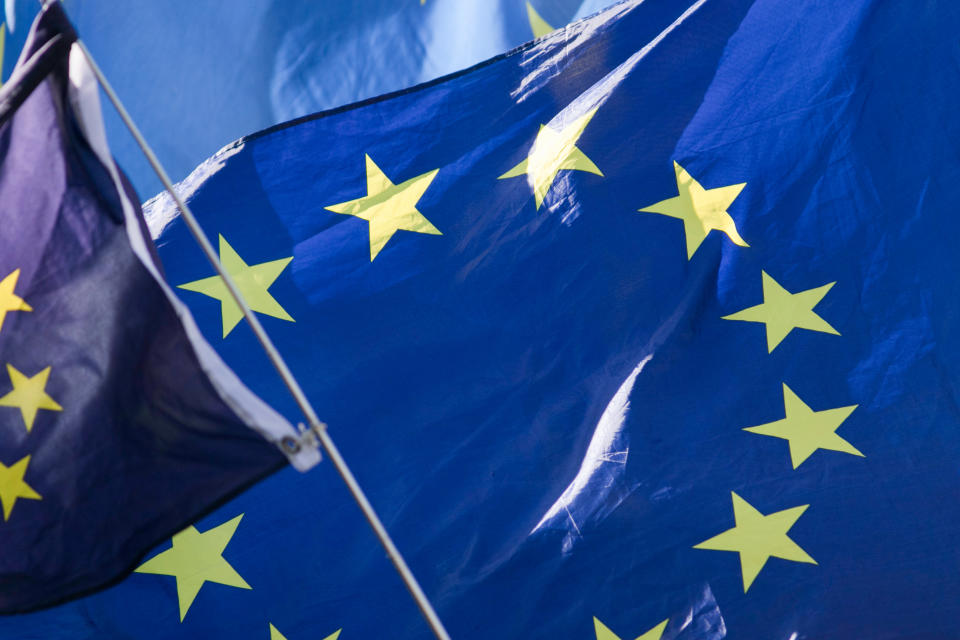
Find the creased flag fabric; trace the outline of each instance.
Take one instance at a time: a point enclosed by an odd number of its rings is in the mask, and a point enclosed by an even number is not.
[[[454,638],[705,640],[728,638],[787,640],[949,640],[960,615],[960,414],[957,410],[960,298],[957,251],[960,149],[960,5],[954,2],[740,0],[646,1],[624,3],[464,73],[373,101],[303,119],[247,137],[205,162],[181,187],[316,406]],[[306,475],[280,470],[149,554],[131,577],[111,589],[43,614],[0,620],[1,636],[281,639],[429,638],[429,631],[329,465]],[[203,332],[252,389],[287,414],[293,411],[245,323],[236,321],[167,197],[145,207],[170,282],[193,311]]]
[[[613,0],[353,0],[342,2],[292,2],[288,0],[244,0],[240,3],[187,0],[139,0],[122,5],[92,0],[68,0],[63,4],[81,35],[174,179],[182,179],[204,159],[240,136],[295,118],[406,88],[474,65],[612,4]],[[140,194],[153,194],[161,187],[117,117],[106,113],[107,130],[116,156]],[[36,8],[36,0],[18,0],[16,8],[23,15]]]
[[[95,84],[62,10],[55,3],[36,21],[20,63],[0,92],[0,362],[0,506],[0,611],[9,612],[44,606],[105,584],[128,572],[144,552],[223,500],[284,463],[279,441],[297,434],[286,420],[251,393],[221,361],[162,279],[141,214],[106,148]],[[304,450],[293,460],[304,469],[316,460],[316,452]]]

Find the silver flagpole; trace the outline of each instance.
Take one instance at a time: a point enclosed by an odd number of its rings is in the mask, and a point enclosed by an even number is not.
[[[309,424],[310,430],[318,439],[375,533],[438,640],[451,640],[449,635],[430,602],[327,432],[327,426],[320,420],[299,384],[258,320],[247,304],[232,278],[224,268],[190,208],[181,200],[163,167],[133,121],[83,42],[78,38],[77,43],[101,86],[153,169],[181,212],[190,231],[205,255],[225,284],[231,296],[236,303]],[[44,7],[52,0],[39,0]]]

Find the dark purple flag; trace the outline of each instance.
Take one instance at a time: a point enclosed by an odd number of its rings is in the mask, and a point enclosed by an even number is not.
[[[161,278],[136,200],[107,152],[95,86],[70,24],[56,3],[37,19],[17,68],[0,93],[0,504],[0,612],[20,611],[47,605],[112,581],[131,569],[146,550],[187,525],[210,507],[285,463],[277,446],[297,435],[289,423],[245,388],[202,339],[192,319]],[[318,459],[317,451],[304,449],[289,455],[296,467],[307,468]]]

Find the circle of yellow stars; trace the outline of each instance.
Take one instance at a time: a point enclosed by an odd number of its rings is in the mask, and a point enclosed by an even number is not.
[[[371,264],[389,248],[398,234],[443,235],[418,205],[441,169],[434,169],[396,182],[368,154],[364,155],[366,195],[323,207],[326,211],[366,221]],[[578,144],[599,108],[571,112],[572,105],[540,127],[525,157],[497,179],[526,177],[537,211],[555,191],[572,189],[571,171],[603,176],[603,172]],[[734,526],[694,546],[695,549],[726,551],[739,553],[744,593],[750,589],[771,557],[816,565],[814,558],[787,534],[810,505],[801,505],[765,514],[736,493],[731,491]],[[181,622],[204,584],[209,582],[247,589],[251,588],[221,556],[240,520],[241,516],[203,533],[191,527],[174,536],[172,548],[155,556],[136,570],[141,573],[157,573],[176,577]],[[729,210],[746,187],[747,182],[707,187],[676,160],[673,164],[677,195],[640,208],[638,212],[661,215],[682,221],[687,261],[692,260],[708,236],[716,230],[737,247],[749,248]],[[784,343],[795,330],[841,335],[815,309],[834,286],[833,282],[793,292],[761,270],[762,302],[722,316],[723,320],[763,324],[768,354]],[[793,469],[797,468],[819,450],[830,451],[864,457],[862,453],[836,432],[858,405],[814,410],[783,382],[784,418],[767,423],[743,428],[748,433],[786,440]],[[293,258],[287,257],[249,266],[220,235],[220,258],[253,311],[292,322],[292,318],[268,290]],[[220,301],[224,338],[243,318],[218,275],[181,285],[182,289],[198,292]],[[12,294],[13,284],[5,289],[6,280],[0,283],[0,324],[5,311],[30,309]],[[621,640],[615,633],[594,616],[594,630],[597,640]],[[635,640],[660,640],[669,622],[667,618]],[[285,640],[282,634],[270,623],[271,640]],[[540,18],[528,3],[532,25]],[[25,404],[24,421],[29,425],[30,404]],[[339,630],[324,640],[336,640]],[[39,403],[37,408],[53,408]]]

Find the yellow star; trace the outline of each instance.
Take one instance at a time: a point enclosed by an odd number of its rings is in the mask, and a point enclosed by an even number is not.
[[[32,308],[20,297],[13,292],[20,274],[20,269],[18,268],[6,276],[0,283],[0,328],[2,328],[3,321],[8,311],[32,311]]]
[[[526,4],[528,18],[534,37],[537,38],[548,34],[555,30],[553,27],[543,19],[529,1]]]
[[[622,640],[615,634],[598,619],[594,616],[594,621],[596,640]],[[636,640],[660,640],[663,633],[669,620],[664,620],[654,628],[636,638]]]
[[[410,231],[423,234],[442,235],[440,231],[417,210],[416,205],[438,173],[439,168],[417,176],[399,184],[395,184],[382,172],[369,155],[365,155],[366,169],[367,196],[325,207],[325,209],[341,214],[352,215],[367,221],[369,229],[370,259],[371,263],[398,230]]]
[[[734,221],[727,211],[747,183],[743,183],[706,190],[678,163],[674,162],[678,196],[664,200],[639,210],[681,219],[684,225],[688,260],[691,258],[709,233],[714,230],[723,231],[737,246],[749,247],[739,234]]]
[[[29,455],[8,467],[0,462],[0,501],[3,507],[4,521],[8,520],[18,498],[38,500],[43,499],[23,479],[30,459]]]
[[[795,328],[799,328],[836,335],[841,334],[812,310],[833,286],[835,282],[793,294],[785,289],[765,272],[761,272],[764,299],[763,303],[723,317],[723,319],[765,323],[766,327],[767,344],[769,353]]]
[[[596,113],[597,109],[593,109],[566,126],[559,132],[546,125],[541,125],[528,157],[497,179],[503,179],[527,175],[535,196],[536,208],[539,209],[552,186],[560,170],[579,170],[603,176],[599,168],[575,145],[590,121]]]
[[[858,405],[849,406],[815,412],[799,398],[787,385],[783,384],[785,418],[773,422],[743,429],[749,432],[788,440],[793,468],[797,468],[811,455],[819,449],[836,451],[864,457],[862,453],[834,432],[851,415]]]
[[[229,244],[221,234],[219,240],[219,255],[221,263],[226,271],[232,278],[244,299],[252,311],[291,322],[295,321],[281,306],[269,292],[269,288],[292,260],[292,256],[255,265],[248,265]],[[221,307],[223,334],[224,339],[243,318],[243,313],[230,294],[221,277],[217,275],[177,286],[180,288],[204,294],[220,301]]]
[[[243,514],[203,533],[198,532],[195,527],[190,526],[172,537],[172,547],[155,556],[134,570],[140,573],[175,576],[176,580],[181,623],[203,584],[207,581],[245,589],[252,589],[223,557],[222,553],[234,534]]]
[[[271,623],[269,624],[270,634],[270,640],[287,640],[285,636],[278,631],[274,625]],[[323,640],[337,640],[342,630],[343,629],[339,629],[325,638]]]
[[[0,398],[0,406],[19,408],[28,432],[32,429],[38,410],[42,409],[56,411],[62,411],[62,407],[46,393],[45,389],[52,367],[47,367],[32,377],[28,378],[8,363],[6,367],[14,389]]]
[[[770,557],[775,557],[796,562],[818,564],[786,534],[809,506],[804,505],[776,512],[765,516],[735,493],[731,491],[736,526],[693,547],[701,549],[739,552],[740,556],[744,591],[747,591]]]

